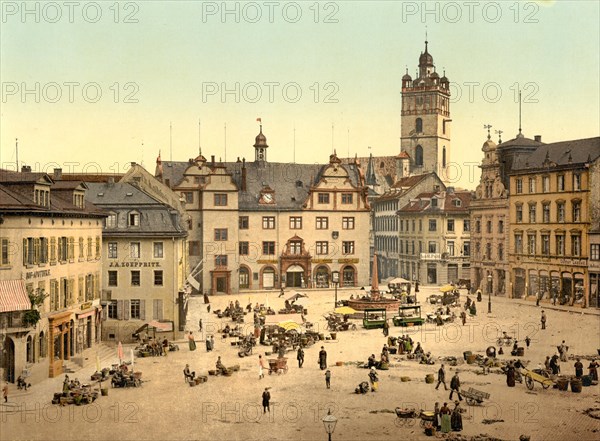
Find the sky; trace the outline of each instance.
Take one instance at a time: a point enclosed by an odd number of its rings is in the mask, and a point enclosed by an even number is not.
[[[324,163],[334,148],[340,156],[396,155],[400,150],[401,78],[407,70],[414,77],[426,37],[438,72],[445,73],[451,83],[451,144],[449,158],[462,171],[452,178],[454,185],[474,189],[480,178],[472,163],[481,161],[481,146],[488,136],[483,124],[490,124],[493,140],[515,138],[519,124],[518,90],[522,89],[522,126],[525,136],[541,135],[544,143],[599,136],[600,1],[367,2],[203,2],[197,1],[85,2],[1,2],[0,73],[2,88],[0,119],[0,167],[15,169],[17,138],[19,164],[31,165],[34,170],[50,171],[56,166],[72,172],[125,172],[133,160],[153,172],[159,150],[163,160],[186,161],[199,153],[230,161],[243,157],[253,161],[259,117],[269,144],[268,159],[273,162]]]

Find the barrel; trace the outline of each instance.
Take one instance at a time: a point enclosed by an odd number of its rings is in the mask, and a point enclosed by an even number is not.
[[[582,390],[582,380],[578,378],[572,378],[570,382],[571,386],[571,391],[575,393],[580,393]]]
[[[319,336],[319,340],[323,341],[324,339],[325,341],[325,337],[324,333],[319,333],[318,336]]]
[[[330,335],[332,340],[336,340],[337,336],[337,333],[335,332],[331,332]]]
[[[582,386],[587,387],[591,386],[592,384],[592,378],[590,375],[586,375],[582,377]]]
[[[559,390],[564,391],[568,390],[569,380],[566,378],[562,377],[558,379],[557,379],[556,383]]]
[[[470,351],[465,351],[466,352],[463,352],[464,359],[465,361],[469,358],[467,357],[473,353]]]
[[[519,347],[518,346],[516,355],[519,356],[524,356],[524,347]]]
[[[476,355],[474,354],[469,354],[466,359],[466,360],[468,364],[472,364],[475,363],[476,357]]]
[[[430,384],[434,383],[434,374],[427,374],[425,378],[425,382],[428,384]]]

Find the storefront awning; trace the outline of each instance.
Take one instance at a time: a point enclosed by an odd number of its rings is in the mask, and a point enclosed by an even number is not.
[[[27,310],[31,309],[31,303],[29,297],[25,288],[25,284],[23,280],[19,279],[20,280],[4,280],[0,281],[0,312],[5,312]]]

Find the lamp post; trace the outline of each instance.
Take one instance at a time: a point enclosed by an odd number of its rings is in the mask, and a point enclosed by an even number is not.
[[[331,413],[330,409],[328,409],[328,413],[322,420],[325,427],[325,429],[328,435],[328,441],[331,441],[331,436],[334,431],[337,422],[337,418],[335,416],[331,415]]]
[[[491,274],[488,274],[487,278],[488,282],[488,313],[490,313],[492,312],[491,307],[491,296],[492,284],[492,280],[493,278]]]
[[[332,271],[332,281],[334,285],[335,291],[335,295],[334,310],[337,306],[337,287],[339,283],[339,275],[340,275],[339,271]]]

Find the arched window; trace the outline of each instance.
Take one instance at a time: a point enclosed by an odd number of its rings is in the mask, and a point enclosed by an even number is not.
[[[239,288],[242,289],[248,289],[250,286],[250,274],[248,268],[244,267],[240,267],[239,272]]]
[[[442,155],[442,167],[445,168],[446,166],[446,148],[447,147],[443,146]]]
[[[418,133],[422,133],[423,131],[423,125],[421,117],[416,119],[415,131]]]
[[[422,166],[423,164],[423,149],[419,144],[416,148],[415,153],[415,164],[418,166]]]

